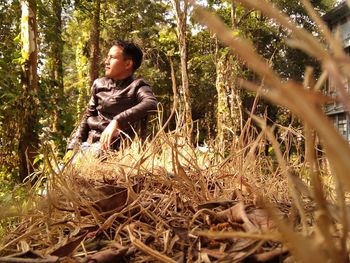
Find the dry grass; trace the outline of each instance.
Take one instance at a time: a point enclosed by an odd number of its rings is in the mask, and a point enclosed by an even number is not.
[[[290,182],[288,184],[295,205],[301,217],[304,231],[300,234],[294,232],[294,228],[282,221],[277,221],[279,229],[296,260],[307,262],[311,261],[324,262],[340,262],[348,260],[347,244],[348,236],[348,211],[345,199],[345,192],[350,189],[349,173],[350,169],[349,163],[350,149],[346,140],[338,133],[322,111],[321,106],[332,99],[321,94],[318,90],[325,78],[321,78],[317,83],[306,68],[304,83],[297,83],[293,81],[283,81],[265,62],[255,51],[253,47],[246,40],[233,37],[229,29],[217,18],[201,7],[197,6],[196,10],[198,19],[217,35],[220,40],[234,51],[244,60],[248,62],[250,66],[264,81],[262,87],[245,80],[241,81],[242,85],[248,89],[258,92],[269,100],[286,107],[299,116],[305,123],[306,156],[312,187],[309,194],[315,202],[317,210],[316,219],[311,229],[307,227],[307,220],[303,206],[303,201],[298,193],[298,185],[282,155],[279,151],[277,143],[263,122],[259,121],[266,131],[270,141],[274,146],[281,169]],[[311,16],[318,25],[324,37],[326,44],[322,42],[303,29],[295,25],[268,1],[238,0],[241,4],[260,11],[286,28],[292,33],[289,42],[293,47],[300,49],[319,60],[323,68],[323,76],[328,76],[335,80],[339,99],[345,107],[349,109],[349,97],[345,86],[341,80],[348,76],[349,58],[344,52],[340,41],[334,38],[308,1],[302,1]],[[339,209],[337,218],[329,208],[331,206],[326,199],[321,174],[316,157],[315,144],[317,136],[325,149],[325,154],[332,170],[333,178],[336,186],[337,202],[335,206]],[[268,205],[272,213],[272,207]]]
[[[13,225],[0,246],[3,261],[31,259],[35,262],[55,262],[59,261],[76,262],[114,262],[118,260],[141,262],[153,261],[158,262],[240,262],[246,260],[261,262],[272,260],[291,262],[339,262],[348,261],[349,241],[348,235],[349,221],[349,210],[346,197],[350,188],[349,163],[350,150],[348,144],[338,133],[323,113],[321,107],[325,102],[333,100],[317,91],[327,75],[338,81],[338,94],[344,94],[347,90],[340,84],[343,76],[349,74],[349,59],[307,2],[303,1],[310,14],[320,27],[327,45],[322,43],[304,30],[294,25],[282,14],[266,1],[238,0],[244,5],[261,11],[291,31],[291,44],[320,60],[324,71],[320,80],[313,80],[309,68],[305,72],[305,83],[285,82],[271,69],[246,40],[233,37],[230,31],[218,18],[199,6],[195,6],[196,17],[243,59],[249,62],[250,67],[264,80],[262,85],[241,80],[243,86],[289,109],[304,121],[305,152],[306,161],[302,161],[299,155],[304,154],[298,147],[299,132],[290,127],[278,127],[285,132],[282,142],[274,137],[273,128],[266,125],[266,121],[252,115],[252,120],[262,128],[258,135],[249,125],[245,127],[242,137],[233,142],[230,149],[218,149],[214,143],[206,153],[188,144],[181,123],[173,133],[165,133],[162,126],[154,138],[141,147],[137,139],[129,147],[108,156],[107,160],[83,159],[73,165],[69,163],[58,173],[53,155],[48,153],[40,182],[46,180],[48,191],[46,196],[40,197],[34,192],[32,205],[21,213],[1,211],[2,216],[18,216],[19,224]],[[322,167],[316,155],[317,137],[321,142],[325,150]],[[275,157],[263,155],[266,139],[273,146]],[[292,143],[296,147],[298,155],[289,157],[288,148]],[[344,105],[350,104],[346,97],[341,97]],[[176,102],[171,114],[176,115]]]
[[[115,153],[111,153],[107,160],[102,160],[86,157],[73,165],[69,164],[60,172],[51,177],[56,168],[52,167],[53,160],[47,160],[48,184],[48,196],[36,200],[36,208],[21,216],[20,225],[4,238],[1,249],[3,255],[10,255],[16,252],[34,251],[40,255],[67,256],[74,262],[79,262],[79,258],[96,253],[103,248],[113,246],[116,242],[123,248],[129,248],[122,254],[130,260],[138,262],[152,260],[167,262],[179,260],[190,261],[227,260],[233,256],[237,262],[263,252],[278,249],[277,255],[285,253],[278,241],[282,238],[275,231],[268,216],[263,210],[258,208],[258,198],[264,196],[272,200],[278,200],[278,206],[287,213],[291,205],[287,189],[286,179],[276,167],[266,159],[261,158],[257,150],[262,136],[259,136],[242,150],[234,152],[219,162],[218,152],[210,151],[204,153],[186,143],[186,139],[180,129],[171,134],[161,133],[150,143],[146,143],[141,151],[137,140],[128,148]],[[113,194],[98,190],[107,185],[117,187],[114,193],[126,192],[115,199],[109,199]],[[86,231],[95,233],[90,238],[84,237],[85,243],[73,242]],[[237,209],[237,213],[231,214],[229,209]],[[58,253],[62,247],[65,253]],[[107,203],[113,206],[106,207]]]

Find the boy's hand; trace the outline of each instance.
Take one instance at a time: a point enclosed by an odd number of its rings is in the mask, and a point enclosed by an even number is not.
[[[100,139],[101,146],[102,150],[106,150],[110,148],[111,143],[113,142],[113,138],[117,137],[119,134],[119,128],[118,124],[116,120],[112,120],[106,128],[102,133]]]

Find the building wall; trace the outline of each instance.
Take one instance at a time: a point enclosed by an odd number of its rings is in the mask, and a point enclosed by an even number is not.
[[[344,46],[344,48],[349,55],[350,53],[350,11],[345,2],[339,6],[335,8],[325,15],[326,20],[331,30],[334,35],[339,34]],[[325,112],[338,130],[344,137],[344,138],[350,142],[350,116],[345,110],[342,104],[338,102],[334,102],[325,106]],[[326,92],[333,97],[337,96],[335,81],[330,78],[329,77],[327,85]],[[346,87],[349,92],[349,85],[350,81],[344,77],[343,84]]]

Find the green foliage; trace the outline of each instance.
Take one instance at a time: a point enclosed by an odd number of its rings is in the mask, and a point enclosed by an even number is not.
[[[315,59],[310,57],[298,50],[291,48],[284,41],[290,37],[288,32],[279,27],[273,26],[269,26],[269,28],[273,28],[273,34],[271,37],[277,40],[270,39],[271,43],[274,43],[274,49],[269,52],[270,58],[273,53],[273,58],[272,60],[274,69],[287,79],[295,79],[300,81],[303,77],[305,66],[311,66],[315,68],[316,74],[319,72],[320,66]],[[315,23],[309,16],[303,6],[299,1],[275,0],[276,5],[284,12],[289,15],[290,18],[300,26],[317,35],[317,28]],[[329,0],[314,0],[310,2],[321,15],[328,11],[333,7],[335,1]]]
[[[10,2],[6,1],[0,1],[0,21],[2,21],[0,28],[0,77],[1,81],[0,86],[0,176],[3,178],[17,178],[18,174],[18,157],[16,153],[18,145],[18,133],[19,129],[18,124],[18,120],[21,114],[18,110],[19,106],[19,98],[21,95],[20,76],[21,68],[17,62],[20,60],[21,55],[19,39],[18,37],[20,30],[18,23],[16,22],[20,20],[20,8],[18,0]]]
[[[210,114],[215,112],[214,107],[216,102],[215,77],[216,79],[215,66],[215,43],[210,41],[210,34],[206,31],[202,31],[193,36],[192,36],[189,47],[189,56],[190,58],[188,63],[189,71],[190,89],[192,96],[194,98],[192,105],[192,114],[194,120],[203,120],[205,116],[215,117]]]
[[[9,232],[9,228],[10,229],[20,220],[17,216],[25,213],[30,208],[32,201],[31,203],[30,191],[28,186],[24,184],[15,184],[14,179],[6,179],[2,178],[0,173],[0,208],[2,212],[1,214],[2,218],[0,222],[0,239]]]

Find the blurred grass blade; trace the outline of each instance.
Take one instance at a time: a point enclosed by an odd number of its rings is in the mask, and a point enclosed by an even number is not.
[[[350,171],[350,163],[348,160],[350,156],[350,147],[334,127],[332,123],[327,119],[319,108],[315,107],[313,102],[309,101],[319,94],[317,93],[304,90],[301,85],[291,81],[284,82],[273,72],[247,41],[232,37],[232,33],[223,23],[219,18],[211,14],[202,7],[196,6],[195,9],[197,19],[207,26],[212,32],[216,33],[219,39],[227,45],[241,57],[248,62],[252,69],[258,73],[260,77],[265,79],[265,83],[271,88],[263,90],[262,95],[267,98],[280,105],[287,107],[312,126],[318,133],[326,149],[328,158],[333,165],[333,170],[344,184],[346,189],[350,191],[350,178],[348,175]],[[246,81],[241,82],[246,88],[251,89],[257,92],[259,88]]]

